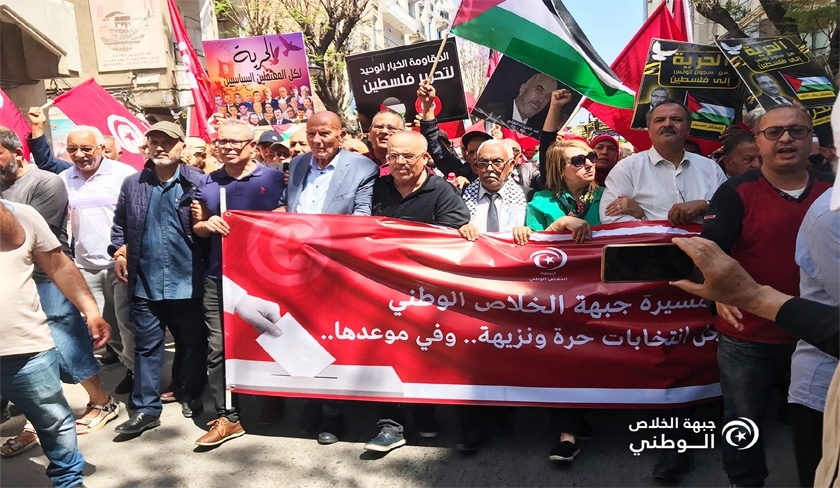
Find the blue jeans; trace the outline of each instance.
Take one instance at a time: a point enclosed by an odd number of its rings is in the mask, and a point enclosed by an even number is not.
[[[723,451],[723,463],[731,484],[761,487],[769,473],[766,461],[762,419],[768,406],[774,395],[778,396],[776,389],[787,393],[790,381],[791,356],[795,348],[795,344],[765,344],[746,341],[719,334],[718,357],[724,412],[723,419],[724,425],[740,417],[745,417],[755,422],[759,429],[759,437],[757,443],[749,449],[740,450],[726,442],[721,442]]]
[[[130,317],[135,326],[135,355],[134,388],[132,396],[137,412],[160,417],[162,410],[162,404],[160,398],[160,385],[164,358],[165,330],[168,326],[173,336],[180,363],[175,391],[182,392],[184,397],[189,399],[200,398],[207,381],[206,365],[207,353],[207,337],[204,320],[204,312],[201,298],[180,300],[149,301],[135,296],[131,304]]]
[[[72,487],[83,483],[82,471],[85,465],[84,458],[78,449],[74,418],[64,396],[59,378],[59,368],[57,356],[54,348],[42,353],[8,356],[0,357],[0,395],[14,403],[32,424],[37,432],[44,452],[49,461],[46,473],[56,487]]]
[[[61,380],[66,383],[77,384],[99,373],[100,366],[95,358],[89,331],[85,322],[80,313],[52,282],[37,283],[41,306],[46,315],[53,339],[56,346],[55,350],[57,354]]]

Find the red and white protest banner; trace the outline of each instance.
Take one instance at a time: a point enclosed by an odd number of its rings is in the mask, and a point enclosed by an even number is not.
[[[668,243],[673,236],[697,233],[700,227],[673,228],[664,222],[597,226],[592,241],[576,245],[567,234],[535,234],[526,246],[515,245],[509,235],[480,236],[476,242],[467,242],[453,230],[384,218],[234,211],[225,215],[232,231],[223,241],[224,307],[227,385],[233,392],[424,403],[594,406],[615,408],[633,405],[662,406],[700,401],[720,395],[715,333],[705,302],[665,283],[605,284],[600,280],[601,248],[608,243]],[[260,335],[248,321],[273,321],[283,333],[279,337]]]
[[[143,168],[145,161],[139,148],[143,143],[145,131],[149,129],[149,125],[137,118],[103,88],[91,78],[75,87],[55,97],[54,103],[75,125],[86,125],[96,127],[104,134],[113,136],[119,143],[124,153],[121,161],[139,170]]]
[[[198,137],[209,143],[215,132],[211,125],[214,108],[213,98],[210,91],[210,81],[208,76],[201,64],[187,33],[176,4],[174,0],[167,0],[168,8],[174,34],[181,59],[184,64],[186,74],[194,100],[195,114],[195,122],[189,126],[187,135]]]
[[[21,141],[24,156],[28,161],[29,157],[29,149],[26,141],[26,137],[31,131],[29,126],[24,118],[13,102],[4,91],[0,88],[0,126],[6,127],[16,134]]]

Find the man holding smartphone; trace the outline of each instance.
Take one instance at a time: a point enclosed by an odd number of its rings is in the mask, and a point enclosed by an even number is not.
[[[702,236],[715,242],[759,282],[792,296],[798,295],[800,271],[794,259],[797,232],[810,205],[831,186],[831,176],[806,169],[811,148],[813,127],[810,115],[802,109],[790,106],[780,106],[769,109],[759,120],[756,132],[756,143],[763,161],[762,166],[729,180],[715,193],[704,221]],[[749,418],[760,425],[767,405],[775,389],[787,392],[790,381],[791,356],[797,339],[775,327],[771,321],[718,302],[715,326],[719,333],[718,360],[720,367],[725,423],[740,417]],[[762,486],[768,474],[763,442],[760,438],[753,449],[740,450],[727,444],[723,444],[723,462],[731,484],[742,486]]]

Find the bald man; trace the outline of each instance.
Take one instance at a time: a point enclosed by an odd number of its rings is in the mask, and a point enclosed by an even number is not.
[[[485,114],[487,118],[507,128],[529,135],[538,134],[545,118],[544,110],[550,101],[551,93],[557,89],[558,85],[556,80],[542,73],[537,73],[520,85],[519,91],[513,102],[488,103],[484,106],[477,106],[476,110]]]

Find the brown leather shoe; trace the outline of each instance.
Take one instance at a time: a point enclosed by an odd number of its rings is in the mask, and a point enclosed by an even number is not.
[[[221,417],[206,424],[211,426],[210,430],[196,441],[196,444],[202,446],[216,446],[230,439],[241,436],[246,433],[239,422],[232,423],[225,417]]]

